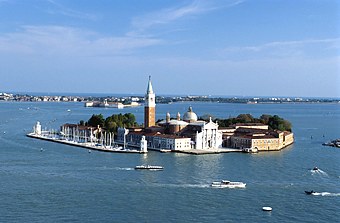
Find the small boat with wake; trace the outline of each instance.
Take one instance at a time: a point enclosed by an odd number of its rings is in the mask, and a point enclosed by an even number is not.
[[[240,182],[232,182],[228,180],[221,180],[223,181],[218,181],[212,182],[211,187],[218,188],[244,188],[246,187],[246,183]]]
[[[318,167],[314,167],[312,170],[314,171],[318,171],[319,170]]]
[[[316,193],[316,192],[312,190],[310,191],[306,191],[304,192],[308,195],[313,195],[311,194]]]
[[[151,165],[139,165],[134,168],[136,170],[161,170],[165,169],[161,166]]]

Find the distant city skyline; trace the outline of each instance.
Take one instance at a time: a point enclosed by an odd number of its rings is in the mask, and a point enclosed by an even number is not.
[[[110,95],[119,94],[144,94],[148,78],[151,74],[155,95],[218,95],[308,97],[340,97],[340,2],[335,0],[288,0],[270,1],[231,0],[219,1],[188,0],[183,1],[163,0],[120,0],[114,1],[102,0],[98,1],[34,0],[23,1],[15,0],[0,0],[0,92],[101,93]]]

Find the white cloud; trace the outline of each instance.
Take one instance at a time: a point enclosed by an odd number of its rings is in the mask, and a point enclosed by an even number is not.
[[[228,47],[223,50],[223,54],[225,54],[229,56],[246,55],[248,58],[261,56],[264,57],[285,57],[304,56],[308,56],[308,52],[314,51],[318,51],[318,53],[314,53],[310,55],[316,55],[324,53],[330,53],[339,54],[339,51],[336,50],[340,48],[340,38],[329,38],[325,39],[312,39],[292,41],[283,41],[271,42],[259,45],[248,46],[234,47]]]
[[[55,8],[47,10],[47,13],[54,14],[60,14],[65,16],[77,18],[84,19],[93,20],[97,20],[98,18],[98,16],[93,14],[83,12],[71,9],[72,8],[68,8],[63,5],[59,3],[54,0],[47,0],[47,2],[51,4]]]
[[[87,56],[110,55],[119,55],[132,53],[136,49],[157,45],[162,43],[162,40],[153,38],[139,37],[130,37],[122,36],[118,37],[110,36],[102,36],[97,33],[89,31],[70,27],[58,26],[24,26],[20,32],[8,33],[0,36],[0,52],[28,54],[38,54],[58,56],[67,55]]]
[[[195,0],[191,4],[183,6],[179,6],[170,8],[167,8],[138,17],[136,17],[132,20],[132,24],[133,28],[137,32],[142,32],[149,28],[151,28],[157,25],[162,25],[167,24],[186,17],[193,16],[205,13],[219,9],[228,7],[232,7],[242,3],[242,0],[232,0],[217,4],[213,1]]]
[[[225,51],[257,51],[255,52],[266,50],[270,48],[291,47],[302,47],[307,45],[316,44],[326,44],[333,45],[339,47],[340,42],[340,38],[329,38],[327,39],[312,39],[308,40],[292,41],[272,42],[267,43],[255,46],[232,47],[225,48]]]

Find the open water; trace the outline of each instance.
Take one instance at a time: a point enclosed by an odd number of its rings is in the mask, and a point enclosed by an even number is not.
[[[169,105],[157,105],[157,119],[164,118],[167,111],[174,117],[179,112],[183,115],[190,104],[199,117],[208,113],[216,117],[225,118],[243,113],[249,113],[256,117],[262,114],[276,114],[292,122],[296,143],[282,151],[253,154],[232,153],[195,156],[183,154],[150,152],[146,155],[138,154],[122,154],[95,152],[88,153],[86,149],[29,138],[25,136],[32,128],[36,121],[40,121],[42,125],[48,129],[58,129],[61,124],[78,122],[82,119],[87,121],[92,114],[102,114],[106,117],[115,113],[133,112],[140,124],[143,120],[143,107],[123,109],[85,108],[82,103],[32,103],[0,102],[0,222],[340,222],[340,149],[320,145],[332,139],[340,138],[340,104],[259,104],[177,103]],[[210,182],[224,179],[248,183],[246,189],[218,189],[209,187]],[[164,165],[164,171],[135,171],[133,167],[141,164]],[[273,212],[262,212],[262,206],[272,206]],[[314,195],[305,195],[304,190],[313,190],[320,193]],[[310,170],[315,166],[319,167],[320,171],[314,172]]]

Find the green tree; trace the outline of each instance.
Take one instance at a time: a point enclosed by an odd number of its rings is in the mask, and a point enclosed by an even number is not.
[[[104,122],[104,127],[105,127],[107,131],[114,132],[112,133],[116,134],[119,127],[128,127],[138,126],[135,116],[131,113],[121,114],[121,113],[119,114],[113,114],[113,115],[106,118]]]
[[[136,124],[136,120],[135,116],[131,113],[127,113],[125,114],[124,114],[123,118],[123,122],[127,127],[131,127],[135,125]]]
[[[282,131],[292,131],[292,126],[290,122],[289,121],[282,118],[277,115],[271,116],[273,115],[264,114],[259,117],[261,118],[254,118],[252,115],[248,114],[240,114],[235,118],[231,117],[227,119],[216,119],[213,121],[217,121],[220,127],[229,127],[234,124],[239,123],[261,123],[269,126],[270,129],[276,129]]]
[[[96,127],[99,125],[100,127],[104,127],[104,122],[105,122],[104,118],[102,114],[97,115],[93,114],[91,118],[89,119],[87,123],[88,123],[89,126]]]
[[[292,124],[287,120],[283,120],[283,124],[284,130],[289,131],[291,132],[292,130]]]
[[[105,127],[109,132],[113,132],[116,133],[118,128],[117,123],[113,121],[111,120],[113,119],[106,119],[105,122]]]
[[[282,131],[291,131],[292,127],[290,122],[286,120],[285,120],[277,115],[273,115],[275,116],[270,117],[268,123],[271,129],[276,129]]]
[[[267,125],[269,122],[269,120],[272,116],[273,115],[263,114],[260,116],[260,119],[262,123]]]
[[[240,123],[249,123],[253,122],[254,118],[251,114],[241,114],[237,116],[237,120],[238,119]]]

